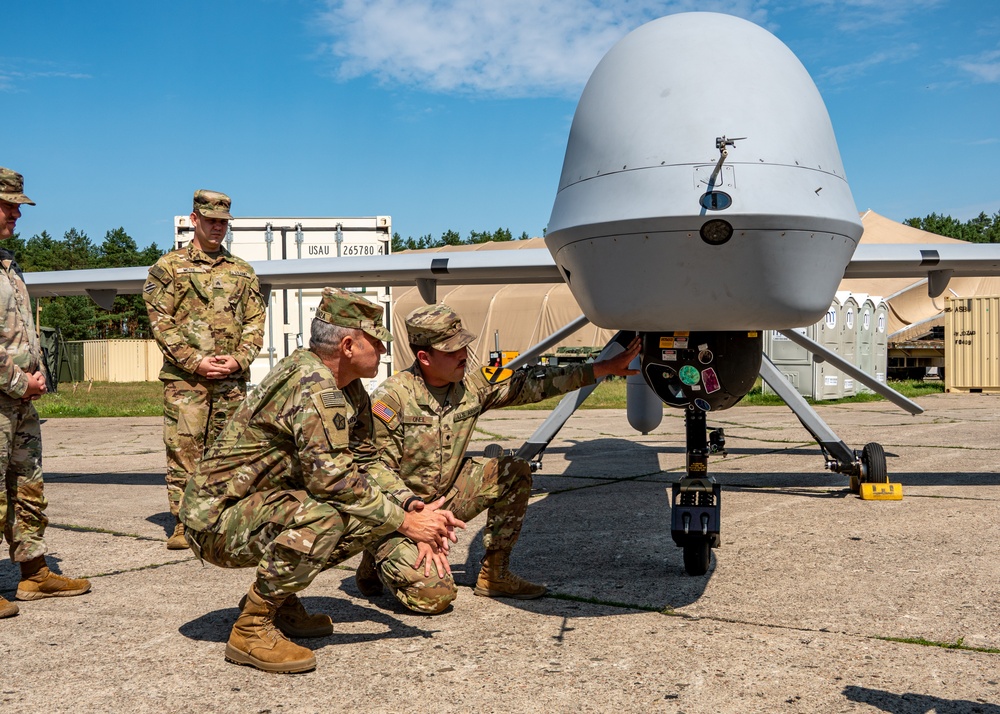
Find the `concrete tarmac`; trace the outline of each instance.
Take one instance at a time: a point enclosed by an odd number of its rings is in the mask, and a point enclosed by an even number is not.
[[[927,412],[913,418],[884,403],[819,407],[820,414],[853,449],[875,440],[885,445],[891,480],[905,484],[903,501],[865,502],[848,492],[846,478],[824,471],[820,451],[788,409],[747,407],[710,415],[709,426],[726,428],[729,456],[712,458],[709,469],[723,484],[722,542],[705,577],[687,576],[669,533],[668,486],[684,468],[683,414],[667,409],[662,426],[645,437],[629,430],[623,410],[583,411],[574,416],[546,452],[513,566],[520,575],[550,584],[551,596],[533,602],[473,597],[484,516],[463,532],[451,558],[462,590],[452,608],[434,618],[408,613],[386,595],[368,601],[356,589],[352,561],[321,574],[302,596],[307,608],[333,616],[335,635],[301,642],[316,652],[316,672],[275,676],[223,661],[224,642],[254,573],[202,565],[187,551],[166,551],[168,530],[160,419],[51,419],[43,424],[50,564],[69,575],[92,579],[89,595],[20,603],[21,615],[0,621],[0,711],[7,712],[687,712],[1000,712],[1000,437],[1000,397],[983,395],[937,395],[920,399]],[[494,441],[515,449],[547,413],[502,410],[481,417],[475,451]],[[0,594],[12,600],[19,575],[7,559],[0,561]]]

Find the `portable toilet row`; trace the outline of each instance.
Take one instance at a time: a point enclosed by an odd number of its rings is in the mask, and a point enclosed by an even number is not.
[[[884,300],[864,294],[853,294],[845,291],[837,293],[824,319],[811,326],[795,329],[884,383],[887,364],[887,328],[888,307]],[[802,395],[817,400],[831,400],[869,390],[821,358],[817,361],[810,352],[791,341],[779,332],[774,330],[765,332],[764,351],[779,370]]]

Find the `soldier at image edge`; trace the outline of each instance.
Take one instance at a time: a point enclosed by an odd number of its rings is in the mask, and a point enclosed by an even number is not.
[[[437,502],[428,504],[419,512],[406,513],[380,490],[375,482],[395,483],[395,474],[383,472],[372,438],[374,429],[370,399],[361,381],[375,376],[390,333],[383,324],[383,309],[352,293],[326,287],[311,325],[310,348],[297,350],[277,364],[239,407],[206,453],[182,498],[180,513],[193,552],[204,561],[226,568],[256,567],[256,580],[243,600],[225,650],[226,660],[272,672],[301,672],[316,668],[313,652],[288,640],[286,636],[319,637],[333,633],[333,622],[328,615],[308,613],[296,594],[308,586],[322,570],[336,565],[392,532],[445,553],[456,537],[453,529],[466,526]]]
[[[18,601],[82,595],[92,588],[87,579],[73,579],[51,572],[45,561],[46,546],[43,537],[48,520],[44,513],[47,503],[44,494],[41,460],[42,448],[39,416],[32,402],[47,392],[42,353],[22,272],[10,251],[0,248],[0,310],[5,317],[0,342],[0,464],[4,477],[4,487],[0,496],[0,518],[12,561],[19,563],[21,577],[16,593]],[[9,169],[0,167],[0,240],[12,238],[22,204],[35,205],[23,192],[23,176]],[[0,619],[18,614],[19,607],[0,596]]]
[[[379,485],[407,511],[418,511],[431,502],[439,502],[465,522],[488,510],[483,536],[485,554],[473,593],[480,596],[531,599],[543,596],[548,588],[521,578],[509,569],[511,552],[518,539],[529,500],[532,481],[530,463],[512,455],[494,458],[465,457],[479,415],[490,409],[528,404],[574,391],[608,375],[625,376],[639,373],[628,368],[642,345],[636,337],[620,355],[595,363],[560,367],[531,367],[514,372],[487,367],[467,372],[468,345],[476,339],[450,307],[442,304],[418,307],[405,318],[407,335],[415,360],[411,366],[384,381],[372,394],[377,446],[385,469],[371,472],[377,478],[385,474],[399,475]],[[356,584],[364,596],[378,595],[385,585],[400,602],[413,611],[429,614],[441,613],[458,594],[445,551],[393,534],[366,551],[356,573]]]
[[[188,548],[177,509],[185,487],[207,447],[212,443],[237,405],[245,399],[251,364],[261,349],[266,308],[255,273],[247,262],[231,254],[222,244],[229,226],[231,201],[226,194],[202,189],[195,192],[190,218],[195,236],[186,246],[167,253],[151,267],[143,291],[153,335],[165,359],[159,377],[164,386],[164,438],[167,460],[166,484],[170,512],[174,518],[173,532],[167,542],[168,550]]]

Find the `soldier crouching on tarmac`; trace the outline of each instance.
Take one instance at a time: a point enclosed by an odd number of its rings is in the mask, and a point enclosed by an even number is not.
[[[82,595],[92,588],[87,579],[71,579],[49,571],[44,555],[46,551],[43,536],[48,520],[44,513],[47,503],[43,493],[41,434],[39,416],[32,402],[47,392],[41,349],[23,276],[11,252],[0,248],[0,313],[3,317],[0,332],[0,473],[4,481],[0,490],[0,524],[10,548],[11,559],[20,565],[21,577],[16,593],[16,599],[25,600]],[[11,238],[23,204],[35,205],[23,192],[23,176],[6,168],[0,168],[0,240]],[[19,612],[18,606],[0,596],[0,618],[12,617]]]
[[[513,456],[491,459],[464,457],[480,414],[490,409],[527,404],[580,389],[607,375],[624,376],[639,373],[627,368],[641,347],[638,337],[618,356],[592,364],[557,367],[533,367],[490,380],[486,368],[466,373],[468,346],[476,337],[462,326],[461,318],[445,304],[417,307],[405,320],[409,342],[416,359],[412,366],[385,380],[373,394],[376,440],[385,471],[372,471],[375,478],[397,473],[404,486],[390,479],[380,481],[381,488],[411,513],[441,500],[456,517],[466,521],[489,509],[483,537],[486,552],[474,591],[479,596],[534,599],[548,592],[544,585],[529,582],[509,571],[509,561],[527,509],[532,480],[529,462]],[[383,584],[410,610],[430,614],[442,612],[458,594],[445,552],[396,532],[365,552],[356,575],[357,588],[368,597],[381,593]]]
[[[360,461],[367,457],[374,472],[383,467],[373,459],[371,402],[359,379],[374,377],[389,334],[382,321],[382,308],[346,291],[326,288],[312,324],[309,350],[301,349],[280,361],[235,412],[204,457],[184,493],[180,513],[191,548],[201,559],[225,568],[256,567],[256,580],[241,605],[224,654],[228,661],[272,672],[301,672],[316,668],[313,652],[288,640],[286,636],[315,637],[333,633],[331,617],[307,613],[296,595],[313,581],[320,571],[345,560],[391,532],[444,552],[455,538],[454,528],[466,525],[434,502],[417,512],[407,513],[383,494],[368,477]]]

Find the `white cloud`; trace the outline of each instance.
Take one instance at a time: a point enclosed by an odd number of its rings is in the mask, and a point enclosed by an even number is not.
[[[920,49],[919,45],[911,44],[879,51],[872,54],[856,62],[832,67],[826,70],[819,76],[820,80],[827,81],[834,84],[844,83],[866,74],[873,69],[888,64],[895,64],[906,61],[917,55]]]
[[[967,58],[958,61],[957,64],[960,68],[972,74],[975,79],[981,82],[990,83],[1000,83],[1000,50],[993,50],[981,54],[975,57]]]
[[[849,32],[868,32],[875,26],[898,25],[904,23],[914,15],[942,6],[945,0],[805,0],[805,7],[817,7],[832,14],[834,18],[833,23],[838,30]]]
[[[28,81],[39,78],[61,78],[77,80],[82,79],[91,79],[90,75],[82,73],[47,69],[34,70],[21,68],[26,65],[40,65],[45,66],[49,64],[28,60],[14,60],[6,58],[0,58],[0,91],[14,91],[22,84]]]
[[[319,21],[331,39],[328,50],[337,63],[337,76],[344,80],[370,75],[385,83],[444,93],[467,93],[497,96],[566,96],[578,92],[604,53],[625,34],[646,21],[674,12],[695,10],[727,12],[761,23],[766,21],[765,0],[547,0],[508,0],[491,4],[477,0],[328,0]]]

